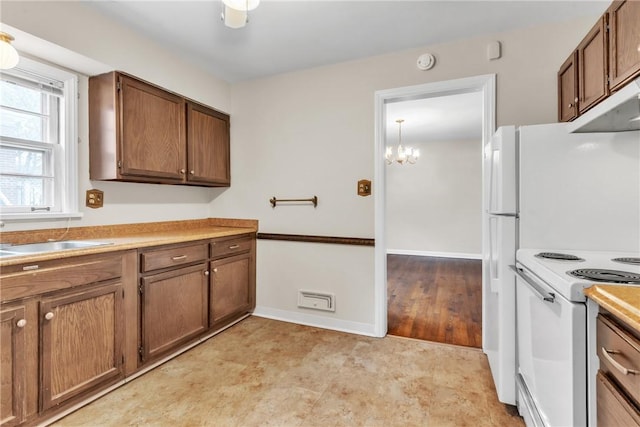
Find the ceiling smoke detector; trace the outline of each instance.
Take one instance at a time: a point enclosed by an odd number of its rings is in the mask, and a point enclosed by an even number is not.
[[[430,69],[434,66],[436,61],[434,55],[429,53],[427,53],[418,57],[417,62],[417,66],[419,70],[425,71]]]

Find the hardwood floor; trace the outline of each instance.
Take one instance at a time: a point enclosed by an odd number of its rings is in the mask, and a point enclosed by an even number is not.
[[[481,348],[482,344],[482,261],[476,260],[397,255],[387,255],[388,314],[388,334],[450,344]]]

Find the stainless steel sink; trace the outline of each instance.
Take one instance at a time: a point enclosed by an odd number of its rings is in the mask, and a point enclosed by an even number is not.
[[[66,250],[87,248],[113,244],[108,242],[86,241],[66,240],[68,241],[55,241],[39,243],[28,244],[8,246],[4,246],[0,251],[0,257],[22,255]]]

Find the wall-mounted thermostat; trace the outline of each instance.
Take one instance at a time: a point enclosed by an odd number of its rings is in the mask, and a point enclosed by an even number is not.
[[[435,60],[436,62],[434,55],[429,53],[427,53],[418,57],[417,62],[417,67],[421,70],[425,71],[431,69],[435,64]]]

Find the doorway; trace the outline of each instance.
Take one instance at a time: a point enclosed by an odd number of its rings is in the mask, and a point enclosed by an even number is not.
[[[376,335],[383,336],[387,331],[387,326],[396,328],[395,319],[389,317],[387,302],[399,298],[399,293],[387,285],[387,273],[397,279],[400,272],[402,282],[413,281],[417,286],[411,292],[419,292],[426,298],[425,307],[410,307],[408,311],[436,313],[438,319],[441,339],[426,338],[432,340],[446,340],[456,334],[453,317],[447,318],[447,311],[465,304],[465,299],[469,294],[468,290],[460,289],[451,295],[442,307],[438,308],[438,290],[452,291],[451,287],[439,279],[449,276],[460,282],[461,271],[468,270],[470,277],[481,278],[482,263],[476,250],[475,258],[468,262],[466,254],[460,254],[459,248],[443,247],[442,251],[433,246],[423,249],[404,244],[403,253],[387,253],[395,238],[389,237],[389,220],[394,216],[387,209],[388,200],[393,198],[387,182],[395,179],[385,161],[385,143],[389,141],[389,124],[402,117],[393,117],[388,111],[404,104],[408,106],[425,101],[442,100],[464,94],[476,94],[481,112],[481,134],[476,142],[475,151],[479,152],[495,129],[495,74],[376,92],[376,126],[375,177],[376,245],[375,251],[376,263],[375,277],[376,281]],[[479,346],[478,333],[471,330],[465,335],[474,336],[468,345]],[[476,324],[480,323],[478,309],[472,315]],[[420,234],[409,229],[405,234],[414,238]],[[419,142],[404,139],[402,144],[408,146]],[[422,338],[419,331],[430,328],[416,327],[413,332]],[[414,269],[421,279],[414,280],[410,277]],[[479,218],[476,226],[481,229],[481,208],[480,212],[476,212]],[[425,283],[438,285],[431,289],[424,289]],[[426,153],[422,147],[420,163],[425,159]],[[407,297],[407,301],[417,301],[416,295]],[[396,165],[400,168],[410,168],[416,165]],[[482,170],[482,161],[476,157],[477,164]],[[402,133],[407,136],[406,125]],[[481,192],[480,186],[475,193]]]

